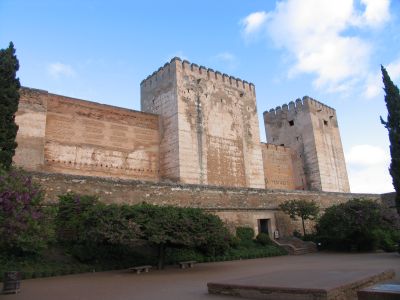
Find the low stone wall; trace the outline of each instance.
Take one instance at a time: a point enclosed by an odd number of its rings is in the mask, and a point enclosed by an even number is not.
[[[218,214],[232,229],[236,226],[252,226],[258,233],[258,219],[269,219],[269,229],[271,236],[276,228],[283,235],[291,234],[294,229],[301,230],[300,223],[292,221],[284,214],[278,211],[278,205],[286,200],[299,199],[312,200],[316,201],[322,210],[334,204],[342,203],[354,198],[366,198],[381,201],[381,194],[357,194],[324,192],[272,190],[244,188],[230,188],[159,182],[150,182],[69,175],[32,172],[34,180],[42,185],[45,195],[46,202],[56,203],[59,195],[68,192],[97,195],[104,203],[135,204],[144,202],[159,205],[171,205],[183,207],[197,207]]]

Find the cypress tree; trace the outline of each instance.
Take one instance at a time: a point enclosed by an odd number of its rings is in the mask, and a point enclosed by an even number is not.
[[[385,95],[385,100],[388,112],[387,121],[384,121],[381,116],[381,122],[388,130],[390,144],[391,162],[390,166],[389,171],[392,177],[393,183],[396,193],[396,205],[397,211],[400,215],[400,95],[398,87],[393,83],[388,74],[385,68],[382,65],[381,68],[383,79]]]
[[[15,53],[14,43],[10,42],[9,47],[5,49],[0,49],[0,165],[6,169],[10,168],[17,144],[15,140],[18,129],[18,127],[15,121],[15,113],[17,112],[19,101],[19,95],[20,83],[18,78],[16,78],[16,73],[19,68],[19,63]]]

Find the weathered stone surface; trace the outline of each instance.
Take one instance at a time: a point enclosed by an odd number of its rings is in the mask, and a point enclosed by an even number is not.
[[[175,58],[141,82],[141,108],[144,113],[61,96],[38,90],[22,88],[20,104],[16,120],[20,127],[17,137],[18,146],[14,160],[16,164],[30,170],[67,173],[72,174],[158,181],[165,180],[192,184],[294,190],[314,190],[350,192],[335,110],[307,97],[303,99],[264,113],[268,144],[260,143],[255,91],[253,84],[180,59]]]
[[[262,143],[261,145],[263,160],[265,179],[265,187],[268,189],[305,190],[304,181],[304,174],[300,173],[302,168],[298,168],[298,163],[302,164],[296,152],[288,147],[280,146],[272,144],[266,144]]]
[[[16,120],[19,127],[17,138],[18,146],[14,160],[16,164],[30,170],[39,170],[72,174],[152,180],[159,180],[159,121],[158,116],[144,113],[61,96],[41,91],[23,88],[21,92],[20,104]]]
[[[187,184],[178,184],[162,182],[152,182],[106,178],[99,178],[88,176],[78,176],[62,174],[39,173],[33,173],[35,181],[39,182],[44,189],[46,201],[53,203],[57,202],[58,195],[72,191],[77,193],[97,195],[104,203],[135,204],[144,202],[159,205],[171,205],[183,207],[199,207],[215,213],[221,217],[232,229],[236,226],[249,226],[254,228],[256,233],[259,231],[258,224],[259,219],[266,219],[270,220],[269,232],[272,236],[273,230],[278,229],[281,235],[291,235],[295,229],[302,231],[300,221],[294,221],[278,210],[278,205],[287,200],[298,199],[315,200],[322,210],[332,205],[345,202],[355,197],[361,197],[374,200],[381,201],[380,195],[374,194],[356,194],[308,191],[293,191],[244,188],[232,188]],[[309,228],[313,223],[307,222],[306,224]]]
[[[186,183],[227,186],[264,188],[264,175],[262,161],[254,85],[232,77],[174,58],[170,63],[161,68],[141,83],[141,103],[143,111],[159,114],[163,121],[161,144],[161,173],[163,178],[170,179]]]
[[[21,89],[20,94],[20,100],[18,109],[15,120],[19,127],[16,139],[18,145],[13,160],[17,165],[29,170],[41,170],[44,164],[44,153],[45,135],[47,110],[48,94],[46,91],[31,89]]]
[[[294,150],[302,159],[307,189],[312,190],[316,190],[342,192],[350,192],[350,190],[336,114],[335,110],[315,100],[305,96],[303,100],[297,99],[296,103],[292,102],[288,105],[284,105],[273,110],[264,112],[264,122],[267,134],[267,142],[274,144],[287,146]]]

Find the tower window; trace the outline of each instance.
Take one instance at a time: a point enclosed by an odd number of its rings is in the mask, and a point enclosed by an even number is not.
[[[290,126],[294,126],[294,120],[290,120],[289,123]]]
[[[325,126],[328,126],[328,122],[329,121],[325,120],[323,121]]]
[[[280,146],[286,146],[284,144],[280,144]]]

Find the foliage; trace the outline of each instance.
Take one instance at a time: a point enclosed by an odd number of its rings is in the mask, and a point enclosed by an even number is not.
[[[191,248],[170,248],[166,249],[166,260],[165,258],[166,263],[171,264],[177,264],[178,262],[185,261],[193,261],[200,262],[205,261],[207,256],[205,254],[198,250]]]
[[[317,216],[319,212],[319,208],[317,204],[313,201],[299,200],[288,200],[283,203],[279,206],[281,210],[289,215],[292,220],[297,220],[297,216],[301,218],[303,231],[303,235],[306,235],[304,220],[314,220]]]
[[[125,247],[129,248],[134,245],[140,239],[142,234],[138,226],[133,220],[128,217],[129,210],[126,206],[108,205],[99,202],[97,198],[93,196],[68,193],[59,197],[59,208],[56,222],[59,241],[65,244],[70,250],[73,255],[83,261],[90,261],[94,259],[116,257],[114,256],[123,255],[126,251]]]
[[[256,241],[260,244],[265,246],[267,245],[271,245],[273,244],[268,234],[266,233],[259,233],[256,238]]]
[[[159,251],[158,258],[158,264],[159,268],[163,268],[165,259],[165,249],[168,247],[179,247],[196,248],[207,254],[216,255],[225,251],[229,246],[230,235],[220,219],[214,215],[206,213],[200,209],[192,208],[181,208],[170,206],[156,206],[143,203],[132,207],[131,214],[132,218],[139,224],[143,234],[143,238],[157,246]]]
[[[258,243],[253,241],[251,244],[247,244],[247,246],[241,246],[237,248],[232,248],[228,250],[226,254],[228,258],[237,259],[242,259],[262,257],[269,257],[274,256],[285,255],[288,253],[284,249],[275,245],[262,245]]]
[[[237,227],[236,230],[236,237],[240,240],[240,244],[244,245],[247,244],[252,243],[255,233],[254,234],[254,229],[250,227]]]
[[[53,236],[53,229],[49,222],[50,209],[48,209],[42,205],[43,199],[43,195],[38,185],[34,184],[31,177],[26,174],[21,170],[15,169],[11,169],[8,171],[0,170],[0,251],[10,255],[16,255],[37,254],[47,247]]]
[[[15,140],[18,129],[18,127],[15,122],[15,113],[17,112],[19,101],[19,93],[20,83],[18,78],[16,78],[16,73],[19,68],[19,63],[15,53],[14,45],[10,41],[9,48],[0,50],[0,167],[1,165],[7,170],[11,167],[12,161],[12,157],[14,156],[17,145]]]
[[[389,170],[392,177],[393,183],[396,193],[396,205],[398,214],[400,214],[400,93],[398,87],[393,83],[388,74],[385,68],[381,65],[385,94],[385,100],[388,112],[387,121],[384,121],[381,116],[381,122],[385,127],[388,131],[389,135],[391,159],[391,164]]]
[[[214,256],[224,252],[229,247],[230,235],[221,220],[216,216],[195,208],[181,208],[169,206],[157,206],[146,204],[130,206],[107,205],[100,203],[96,197],[90,196],[82,196],[70,193],[60,196],[57,224],[59,240],[68,246],[71,253],[82,261],[88,261],[127,255],[130,250],[146,241],[158,247],[158,264],[162,269],[165,259],[165,251],[167,247],[183,247],[197,249],[205,254]]]
[[[360,251],[377,249],[379,247],[389,251],[395,245],[399,237],[400,223],[400,217],[392,210],[387,208],[371,200],[359,199],[353,199],[348,202],[330,207],[326,209],[325,213],[320,219],[317,225],[317,237],[324,248],[339,250],[356,250]]]

